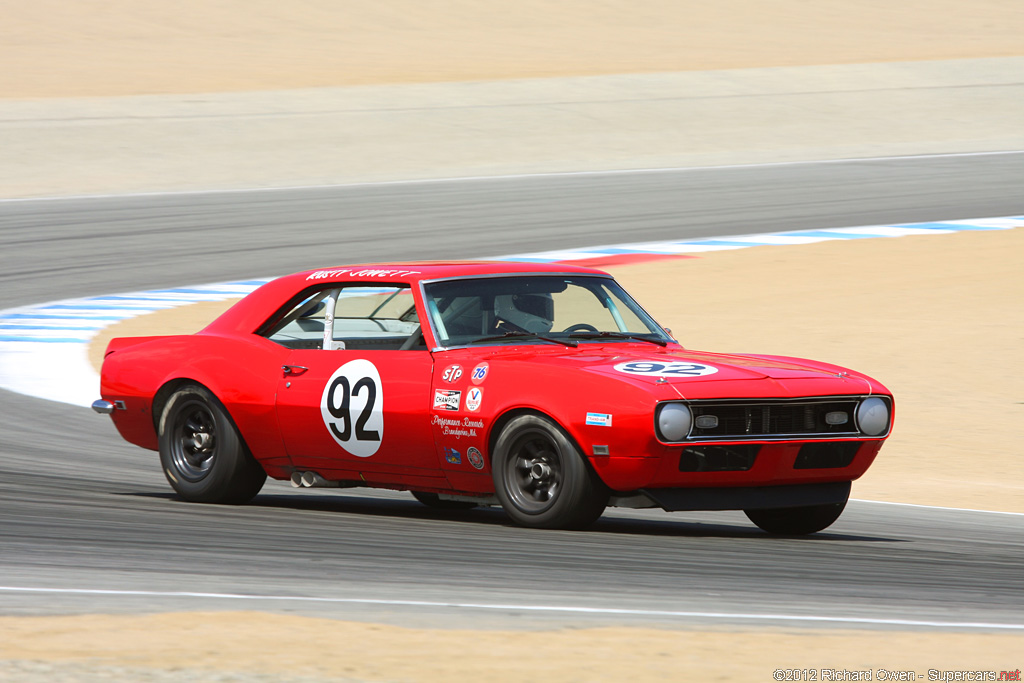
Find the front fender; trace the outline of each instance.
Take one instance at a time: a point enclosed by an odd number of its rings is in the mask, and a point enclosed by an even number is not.
[[[518,362],[504,373],[502,360],[492,360],[486,391],[496,396],[487,443],[494,444],[502,426],[512,414],[528,411],[547,415],[565,429],[606,485],[615,490],[631,490],[647,481],[656,470],[665,448],[655,437],[653,415],[658,400],[676,398],[677,394],[668,387],[639,386],[634,382],[598,374],[534,363]]]

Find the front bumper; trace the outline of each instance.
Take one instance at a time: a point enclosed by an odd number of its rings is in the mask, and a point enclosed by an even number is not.
[[[657,452],[640,457],[620,456],[591,456],[589,460],[600,478],[614,491],[632,491],[643,489],[746,487],[776,486],[851,481],[863,475],[873,462],[885,439],[867,439],[829,442],[768,442],[741,444],[690,444],[686,446],[657,446]],[[693,449],[721,449],[725,447],[746,448],[752,446],[757,449],[748,466],[741,460],[742,469],[716,469],[711,458],[711,468],[701,469],[704,465],[693,457]],[[854,453],[847,451],[848,458],[836,458],[817,444],[849,444]]]

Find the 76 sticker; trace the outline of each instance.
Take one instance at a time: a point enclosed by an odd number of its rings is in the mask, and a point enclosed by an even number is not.
[[[662,377],[693,377],[710,375],[719,372],[717,367],[689,362],[652,360],[650,361],[633,361],[621,363],[614,366],[614,370],[628,374]]]

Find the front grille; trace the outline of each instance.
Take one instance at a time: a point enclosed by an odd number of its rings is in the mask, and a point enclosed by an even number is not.
[[[781,401],[735,401],[695,402],[689,404],[693,417],[693,425],[689,439],[722,438],[748,438],[794,436],[834,436],[858,434],[854,419],[854,412],[859,401],[855,399],[826,399],[822,400]],[[839,424],[829,424],[825,417],[830,414],[836,415],[845,414],[846,420]],[[710,417],[700,421],[701,416],[713,416],[718,423],[713,426],[698,426],[702,422],[711,422]]]
[[[679,465],[679,471],[686,472],[703,472],[746,471],[752,468],[761,445],[741,445],[725,446],[709,445],[707,446],[693,446],[685,448],[681,453]]]

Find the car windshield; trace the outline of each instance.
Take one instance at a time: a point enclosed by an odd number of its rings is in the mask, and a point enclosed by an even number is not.
[[[501,277],[458,279],[428,283],[424,287],[426,308],[439,343],[446,347],[482,344],[533,343],[576,343],[638,340],[664,345],[672,340],[611,278],[580,275],[518,275]]]

